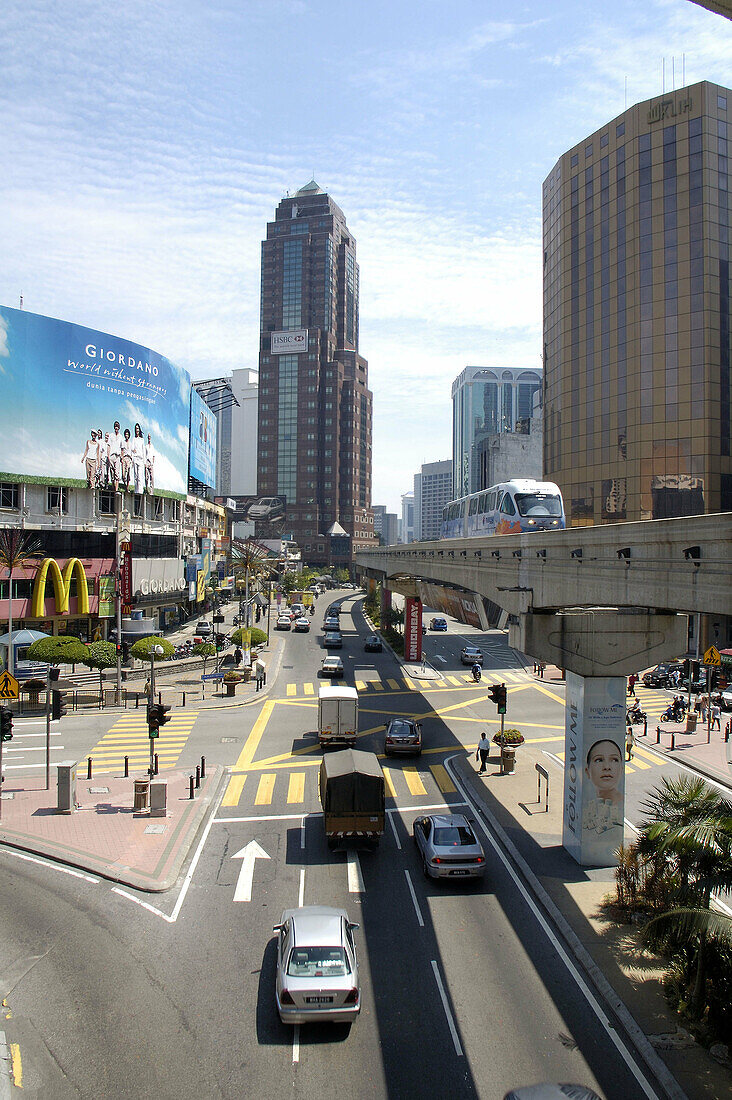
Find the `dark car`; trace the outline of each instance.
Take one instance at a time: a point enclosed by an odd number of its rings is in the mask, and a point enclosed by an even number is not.
[[[411,719],[401,718],[393,718],[387,724],[385,734],[385,755],[389,756],[395,753],[405,753],[421,755],[422,747],[422,732],[420,723]]]
[[[325,619],[323,625],[323,630],[327,632],[330,631],[340,631],[340,621],[338,617],[328,615]]]
[[[683,664],[679,662],[660,663],[654,668],[644,674],[642,680],[644,686],[652,688],[659,687],[667,687],[671,686],[670,676],[673,671],[680,670],[683,674]]]
[[[342,648],[343,644],[342,634],[338,631],[330,631],[324,634],[323,644],[325,648]]]
[[[367,652],[382,652],[382,642],[378,635],[372,634],[365,639],[364,650]]]

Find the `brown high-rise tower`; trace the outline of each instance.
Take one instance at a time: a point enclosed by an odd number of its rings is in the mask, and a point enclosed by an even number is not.
[[[285,533],[292,536],[302,550],[303,561],[315,565],[349,565],[355,549],[375,542],[371,495],[372,395],[368,388],[367,362],[358,353],[359,323],[359,274],[355,243],[340,207],[313,181],[280,202],[262,245],[259,383],[258,489],[260,496],[278,496],[286,498]]]

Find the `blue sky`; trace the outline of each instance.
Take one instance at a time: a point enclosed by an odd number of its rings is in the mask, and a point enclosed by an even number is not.
[[[561,153],[624,109],[628,105],[661,93],[664,57],[667,88],[681,85],[682,55],[687,84],[703,79],[731,84],[732,25],[686,0],[505,0],[368,0],[124,0],[5,0],[0,9],[0,111],[4,168],[0,178],[0,304],[17,307],[21,292],[27,309],[112,333],[154,349],[199,378],[237,367],[255,367],[258,342],[260,242],[280,197],[314,178],[341,205],[357,242],[361,275],[361,353],[367,358],[374,397],[374,501],[395,510],[420,464],[451,456],[451,382],[467,364],[539,366],[541,347],[541,183]]]

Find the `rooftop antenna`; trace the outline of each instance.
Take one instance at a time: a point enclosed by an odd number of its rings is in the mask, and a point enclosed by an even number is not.
[[[22,310],[23,308],[23,296],[22,292],[21,292],[19,300],[19,309]]]

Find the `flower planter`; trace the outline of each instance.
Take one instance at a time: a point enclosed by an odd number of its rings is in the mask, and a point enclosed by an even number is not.
[[[227,696],[235,696],[236,692],[236,683],[231,682],[226,684],[226,692]]]

